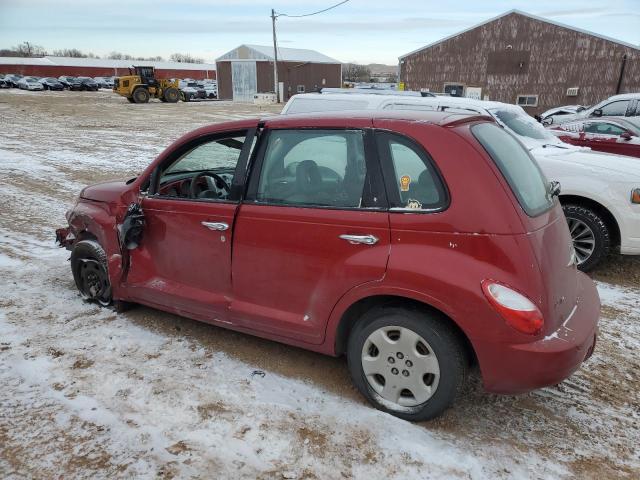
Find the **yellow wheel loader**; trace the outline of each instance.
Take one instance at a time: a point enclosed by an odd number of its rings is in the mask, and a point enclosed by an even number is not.
[[[113,91],[126,98],[130,103],[147,103],[151,97],[156,98],[164,102],[177,103],[180,97],[179,84],[178,80],[172,81],[165,79],[156,79],[155,74],[154,67],[140,66],[133,66],[135,73],[130,70],[131,75],[119,77],[115,79]]]

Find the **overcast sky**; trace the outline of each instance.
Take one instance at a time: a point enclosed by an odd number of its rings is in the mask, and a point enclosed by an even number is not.
[[[243,43],[269,45],[271,41],[270,9],[293,15],[306,13],[329,6],[338,1],[296,0],[125,0],[0,0],[0,49],[27,41],[43,46],[50,51],[63,48],[76,48],[102,55],[117,51],[138,56],[168,56],[175,52],[189,53],[212,62],[220,55]],[[498,1],[492,0],[447,2],[435,1],[352,0],[346,4],[325,13],[305,18],[280,18],[277,22],[279,46],[314,49],[344,62],[396,64],[398,56],[469,27],[514,8],[640,46],[640,0],[619,0],[612,2],[577,0]]]

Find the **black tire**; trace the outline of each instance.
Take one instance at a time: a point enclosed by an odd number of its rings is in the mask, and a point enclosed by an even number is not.
[[[159,98],[161,102],[166,103],[167,103],[167,100],[163,97],[161,97]]]
[[[130,104],[131,103],[135,103],[134,99],[130,97],[126,97]]]
[[[74,246],[71,255],[71,268],[76,285],[82,296],[86,300],[96,302],[103,306],[109,306],[112,302],[112,291],[108,275],[107,258],[106,254],[98,242],[94,240],[80,240]]]
[[[592,253],[584,258],[584,249],[587,244],[581,243],[581,238],[576,238],[576,232],[571,232],[574,245],[579,261],[578,268],[586,273],[594,268],[608,255],[611,245],[611,234],[608,226],[600,213],[588,207],[574,204],[563,205],[563,210],[571,229],[572,223],[580,222],[588,227],[592,233],[594,242]]]
[[[365,313],[353,328],[349,338],[347,351],[348,367],[354,383],[358,389],[374,407],[408,421],[423,421],[437,417],[450,407],[462,389],[466,378],[468,363],[466,351],[457,334],[447,320],[434,313],[417,309],[389,305],[375,308]],[[439,376],[435,390],[425,402],[412,406],[404,406],[385,399],[373,388],[364,372],[362,364],[363,349],[369,336],[378,329],[391,326],[401,327],[411,330],[427,342],[430,348],[429,355],[434,354],[439,364]],[[402,381],[396,369],[396,377],[391,376],[392,366],[406,367],[400,362],[405,362],[412,357],[405,352],[404,356],[387,366],[390,373],[384,380]],[[414,358],[415,365],[407,364],[408,369],[415,367],[419,372],[419,359]],[[428,383],[424,376],[421,381]]]
[[[150,96],[149,92],[146,88],[142,87],[139,87],[134,90],[132,97],[135,103],[148,103],[150,98]]]
[[[186,94],[183,92],[181,92],[180,96],[182,101],[184,102],[188,102],[191,101],[191,96],[190,94]]]
[[[168,87],[163,93],[163,100],[169,103],[177,103],[180,98],[180,93],[177,88],[172,87]]]

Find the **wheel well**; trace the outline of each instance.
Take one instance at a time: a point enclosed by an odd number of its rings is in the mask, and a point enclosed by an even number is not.
[[[383,305],[387,306],[391,305],[405,308],[414,309],[436,314],[453,328],[465,349],[472,364],[477,364],[477,358],[471,342],[459,326],[449,317],[440,310],[428,304],[412,299],[405,297],[389,295],[379,295],[362,299],[353,304],[346,310],[341,319],[337,329],[335,351],[337,355],[342,355],[346,352],[349,336],[353,327],[357,321],[366,311]]]
[[[83,231],[79,233],[76,239],[76,243],[77,241],[86,240],[93,240],[99,243],[97,236],[96,236],[89,231],[87,230],[83,230]]]
[[[561,195],[559,198],[562,205],[577,205],[589,208],[599,214],[609,229],[610,233],[612,246],[619,246],[621,242],[621,236],[619,226],[615,218],[608,209],[599,203],[591,199],[575,195]]]

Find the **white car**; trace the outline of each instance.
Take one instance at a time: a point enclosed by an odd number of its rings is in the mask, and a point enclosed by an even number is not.
[[[205,90],[206,94],[206,98],[210,99],[214,99],[217,98],[218,93],[217,84],[208,82],[204,82],[202,88]]]
[[[630,93],[612,96],[601,102],[574,114],[558,116],[553,121],[554,124],[581,119],[606,116],[611,117],[629,117],[640,116],[640,93]]]
[[[436,110],[489,115],[524,144],[538,163],[548,179],[560,182],[561,190],[559,198],[565,212],[573,240],[579,267],[586,271],[592,269],[613,249],[627,255],[640,255],[640,163],[637,158],[594,152],[587,148],[574,146],[564,143],[531,117],[520,106],[494,102],[455,97],[422,98],[358,94],[299,94],[292,97],[283,108],[282,114],[371,109],[388,110]]]
[[[44,88],[37,77],[25,77],[21,79],[17,82],[18,88],[26,90],[35,91],[43,90]]]
[[[562,123],[563,120],[558,117],[563,117],[566,115],[572,115],[575,119],[575,115],[589,108],[584,106],[578,105],[568,105],[566,106],[556,107],[548,110],[536,117],[543,125],[548,125]]]

